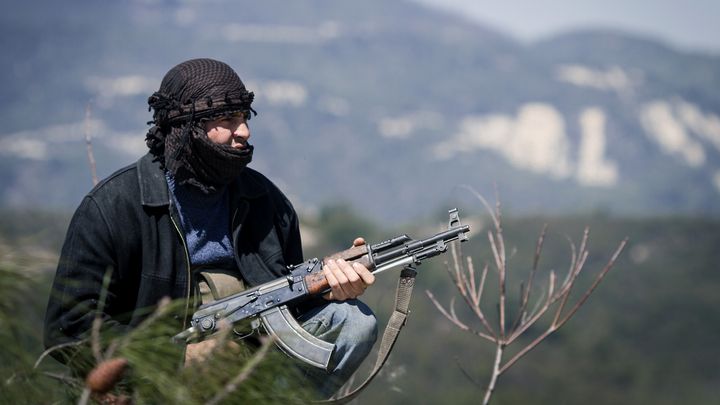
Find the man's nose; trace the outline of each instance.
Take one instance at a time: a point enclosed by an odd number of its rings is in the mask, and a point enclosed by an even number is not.
[[[250,138],[251,135],[249,127],[246,122],[240,124],[236,129],[233,134],[237,137],[240,137],[246,140]]]

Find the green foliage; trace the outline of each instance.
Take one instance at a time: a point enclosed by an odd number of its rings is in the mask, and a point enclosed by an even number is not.
[[[37,291],[44,291],[48,289],[34,279],[25,274],[24,269],[3,263],[0,267],[0,302],[0,371],[0,403],[42,403],[49,398],[64,398],[66,389],[60,384],[33,368],[36,354],[41,346],[40,326],[45,303],[38,298],[47,296],[45,294],[38,296]]]

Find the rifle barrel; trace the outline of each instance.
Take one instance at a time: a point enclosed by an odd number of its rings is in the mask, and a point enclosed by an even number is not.
[[[441,232],[426,239],[410,242],[402,246],[385,253],[377,254],[374,258],[375,267],[380,267],[389,262],[399,257],[403,256],[410,255],[414,252],[418,251],[435,244],[440,241],[449,242],[458,239],[459,235],[469,231],[469,225],[466,225],[457,227]]]

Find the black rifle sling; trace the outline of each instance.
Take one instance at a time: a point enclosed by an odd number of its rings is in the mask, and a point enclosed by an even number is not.
[[[395,307],[393,313],[389,319],[384,332],[382,338],[374,367],[365,381],[356,388],[350,392],[345,394],[338,398],[314,402],[325,404],[344,404],[356,398],[359,393],[369,385],[385,363],[396,341],[409,313],[409,306],[417,272],[412,266],[406,266],[401,272],[396,292],[395,303]]]

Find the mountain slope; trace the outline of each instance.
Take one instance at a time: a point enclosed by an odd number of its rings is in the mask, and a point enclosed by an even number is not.
[[[488,195],[496,185],[511,210],[553,212],[601,210],[625,214],[676,212],[719,215],[720,169],[720,97],[713,91],[720,83],[719,57],[685,53],[649,39],[604,31],[574,32],[524,47],[511,38],[463,19],[402,1],[365,1],[236,2],[221,0],[211,2],[139,1],[98,5],[94,2],[20,4],[2,17],[3,69],[11,74],[4,77],[0,113],[5,129],[0,132],[1,205],[72,207],[90,187],[84,141],[85,132],[91,134],[101,176],[144,154],[143,138],[149,116],[145,102],[171,65],[191,57],[214,57],[232,64],[256,94],[259,116],[251,121],[256,152],[253,165],[281,185],[301,209],[308,210],[339,200],[349,201],[370,215],[400,222],[430,212],[440,205],[460,204],[468,195],[456,186],[465,183]],[[87,103],[91,106],[90,121],[84,119]]]

